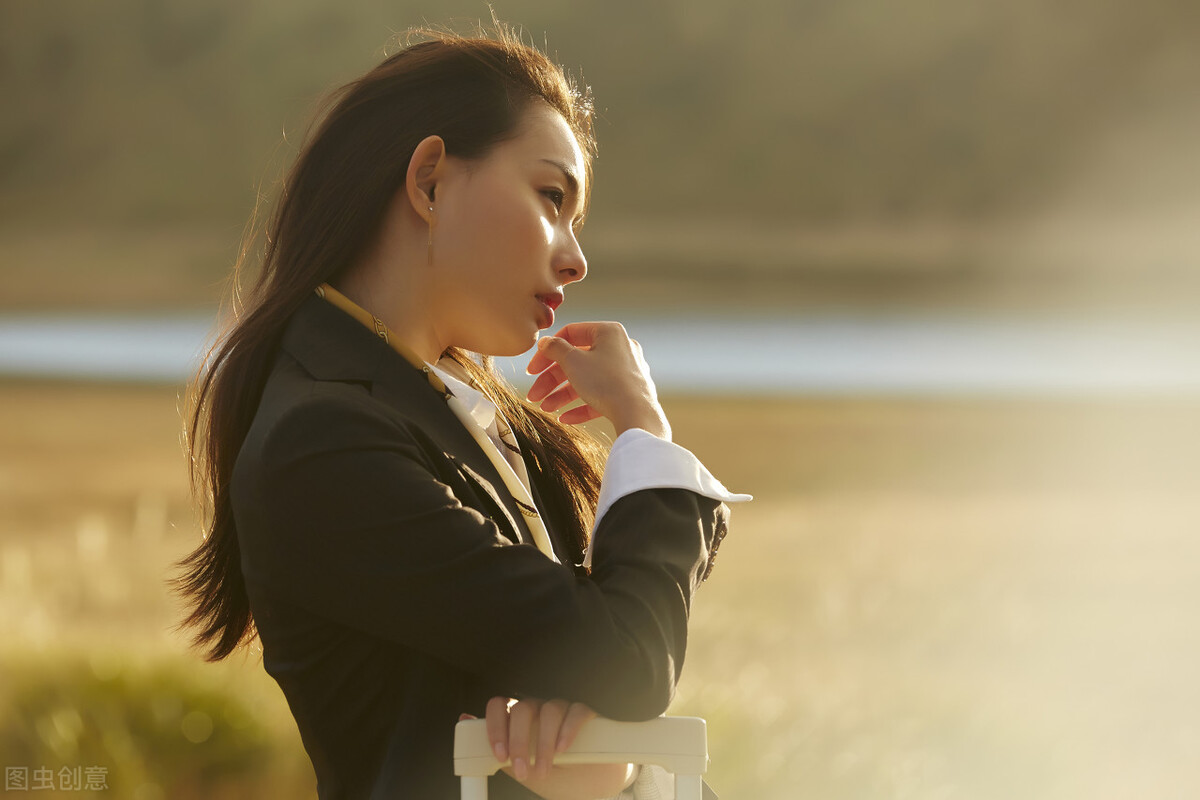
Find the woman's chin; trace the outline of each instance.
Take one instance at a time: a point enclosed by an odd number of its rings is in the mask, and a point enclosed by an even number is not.
[[[536,345],[539,331],[534,330],[531,335],[527,334],[492,338],[478,348],[467,347],[467,349],[482,355],[497,357],[515,357],[527,353]]]

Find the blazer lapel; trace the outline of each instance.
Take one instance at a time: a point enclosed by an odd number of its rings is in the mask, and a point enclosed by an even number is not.
[[[430,385],[426,376],[357,321],[313,294],[295,313],[284,335],[283,345],[316,379],[360,382],[369,386],[371,395],[408,418],[437,445],[465,478],[482,489],[504,514],[521,543],[533,544],[533,538],[516,503],[493,464],[445,401]],[[488,509],[476,509],[487,514]]]
[[[475,471],[472,467],[455,457],[447,454],[451,460],[468,481],[472,483],[479,491],[491,500],[497,512],[506,520],[513,531],[519,536],[525,528],[518,524],[508,506],[504,501],[503,496],[510,494],[506,492],[498,492],[494,485]],[[532,536],[527,536],[531,544]]]

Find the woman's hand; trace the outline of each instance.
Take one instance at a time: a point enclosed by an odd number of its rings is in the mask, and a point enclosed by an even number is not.
[[[511,766],[502,768],[505,772],[547,800],[577,800],[615,796],[631,783],[634,777],[633,766],[628,764],[594,764],[563,767],[553,765],[554,756],[571,746],[583,725],[597,716],[587,705],[560,700],[542,701],[534,699],[512,701],[504,697],[494,697],[488,702],[486,714],[488,737],[497,760],[502,762],[511,760]]]
[[[597,715],[587,705],[563,700],[540,701],[535,699],[520,700],[514,703],[503,697],[494,697],[488,703],[486,717],[489,740],[499,761],[511,759],[514,777],[523,781],[532,773],[542,778],[548,774],[555,754],[568,748],[584,724]]]
[[[559,417],[564,424],[578,424],[604,415],[612,422],[618,435],[631,428],[641,428],[669,441],[671,432],[639,344],[628,336],[623,326],[615,322],[585,322],[568,324],[552,336],[541,338],[527,369],[527,373],[538,375],[526,397],[545,411],[553,412],[580,398],[584,404],[568,410]]]

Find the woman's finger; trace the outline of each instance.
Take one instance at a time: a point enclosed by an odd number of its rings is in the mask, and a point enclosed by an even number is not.
[[[579,394],[572,386],[568,384],[556,390],[544,398],[538,405],[543,410],[552,413],[579,399]]]
[[[583,703],[572,703],[567,710],[558,734],[555,746],[556,752],[562,752],[571,746],[579,732],[586,723],[597,716],[596,712]]]
[[[494,697],[487,703],[486,714],[486,727],[490,744],[497,760],[505,763],[509,757],[509,739],[508,698],[502,697]]]
[[[575,425],[585,423],[591,420],[604,416],[589,405],[581,405],[564,411],[558,418],[561,423],[567,425]]]
[[[567,379],[561,367],[556,364],[541,373],[532,385],[526,398],[532,402],[538,402],[559,386],[565,383]]]
[[[531,745],[536,745],[538,730],[537,731],[541,702],[533,700],[521,700],[509,709],[509,721],[508,746],[514,775],[520,782],[529,778],[529,766],[533,750]]]
[[[587,350],[607,336],[618,335],[622,337],[626,335],[624,327],[618,322],[590,322],[569,323],[551,336],[545,336],[539,339],[536,351],[526,369],[528,374],[538,374],[550,366],[556,359],[552,354],[546,352],[547,345],[557,338],[577,349]]]
[[[556,744],[561,726],[567,714],[569,705],[566,700],[552,700],[543,704],[540,711],[539,734],[536,749],[536,773],[543,778],[549,775],[556,750]]]
[[[553,337],[542,337],[537,341],[536,350],[526,368],[527,374],[539,374],[554,365],[570,357],[575,349],[563,338],[555,336]]]
[[[553,336],[564,340],[576,347],[584,348],[591,347],[606,335],[611,334],[615,329],[620,329],[621,334],[625,336],[625,331],[621,323],[609,321],[586,321],[567,324],[558,330]]]
[[[526,367],[526,373],[532,375],[537,375],[544,372],[547,369],[555,365],[555,361],[550,355],[545,352],[546,348],[551,345],[552,336],[542,336],[537,340],[534,353]]]

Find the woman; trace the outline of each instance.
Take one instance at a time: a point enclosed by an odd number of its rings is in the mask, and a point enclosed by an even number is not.
[[[617,323],[573,323],[541,341],[568,284],[583,279],[588,268],[576,237],[590,191],[593,144],[589,100],[544,56],[502,29],[493,39],[437,35],[401,51],[343,89],[291,170],[269,232],[262,271],[248,306],[214,351],[196,385],[191,437],[196,477],[213,503],[209,536],[185,562],[181,586],[192,605],[188,620],[213,661],[258,635],[266,668],[283,689],[314,765],[321,798],[457,797],[451,757],[452,727],[461,717],[485,715],[497,756],[513,763],[491,781],[493,798],[607,797],[649,779],[626,765],[553,768],[552,759],[593,715],[646,720],[666,710],[683,664],[689,603],[725,531],[730,495],[689,452],[675,445],[639,348]],[[536,344],[528,370],[538,376],[525,402],[491,370],[490,357],[522,354]],[[619,434],[606,461],[590,438],[570,425],[606,415]]]

